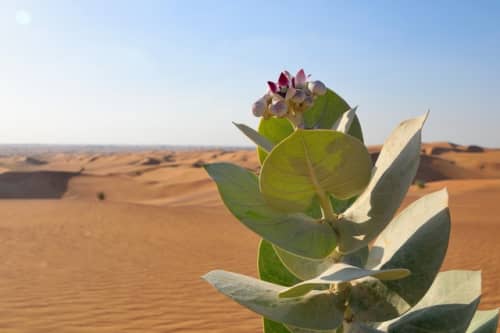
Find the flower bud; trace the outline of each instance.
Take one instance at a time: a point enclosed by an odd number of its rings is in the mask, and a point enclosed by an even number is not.
[[[327,90],[326,86],[320,81],[311,81],[313,82],[308,82],[308,88],[311,92],[313,95],[317,95],[320,96],[325,94]]]
[[[264,98],[262,98],[253,103],[252,107],[252,111],[255,116],[258,117],[262,117],[264,114],[267,108],[267,104]]]
[[[306,110],[311,107],[314,103],[313,97],[311,96],[306,96],[303,102],[302,103],[302,107]]]
[[[305,86],[306,80],[306,75],[303,69],[302,69],[297,72],[297,73],[294,80],[294,86],[297,88],[302,88]]]
[[[288,110],[288,107],[285,101],[279,100],[277,101],[273,101],[273,102],[270,107],[270,112],[276,116],[278,117],[282,117],[286,115]]]
[[[305,92],[301,89],[297,89],[295,92],[294,96],[291,99],[292,102],[299,104],[303,102],[306,97],[306,96]]]

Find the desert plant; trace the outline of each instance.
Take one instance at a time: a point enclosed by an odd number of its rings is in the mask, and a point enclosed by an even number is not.
[[[105,193],[101,191],[102,192],[98,192],[97,194],[97,198],[99,201],[103,201],[106,200],[106,195]]]
[[[339,96],[319,81],[308,82],[302,69],[293,77],[287,72],[282,72],[277,83],[269,82],[269,92],[254,104],[253,113],[262,118],[257,131],[241,124],[234,124],[256,144],[262,166],[259,176],[241,167],[227,163],[216,163],[203,166],[217,184],[223,202],[238,220],[261,237],[258,258],[259,279],[220,270],[212,271],[203,278],[228,297],[264,317],[264,333],[294,333],[323,332],[327,333],[382,332],[396,333],[457,332],[495,333],[499,310],[476,311],[481,293],[481,273],[472,271],[439,271],[446,253],[450,232],[450,219],[446,189],[426,195],[395,215],[418,169],[421,146],[421,130],[428,114],[401,123],[387,139],[374,166],[364,144],[360,126],[354,110]]]

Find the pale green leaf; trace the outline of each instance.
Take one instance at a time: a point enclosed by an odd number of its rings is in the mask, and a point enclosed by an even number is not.
[[[329,88],[324,96],[318,96],[314,102],[313,106],[304,112],[304,123],[306,129],[331,129],[334,124],[340,117],[343,113],[351,109],[347,102],[332,90]],[[349,130],[349,134],[357,138],[363,142],[363,138],[360,124],[358,119],[356,116]]]
[[[415,176],[420,161],[421,129],[427,117],[426,115],[405,121],[399,125],[386,141],[383,147],[373,170],[373,175],[368,186],[351,207],[346,210],[337,226],[341,235],[338,249],[345,254],[367,245],[385,228],[396,212],[405,196],[409,187]]]
[[[341,324],[343,319],[344,305],[345,300],[328,292],[313,292],[303,297],[284,299],[278,297],[279,293],[287,288],[239,274],[222,271],[213,271],[202,277],[222,293],[240,304],[257,313],[271,320],[282,323],[298,327],[322,330],[335,329]]]
[[[262,280],[283,286],[292,286],[301,282],[298,278],[287,269],[283,264],[275,251],[275,247],[269,242],[265,240],[261,240],[259,244],[258,259],[258,266],[259,276]]]
[[[330,129],[338,118],[351,107],[338,95],[329,89],[326,94],[317,98],[314,104],[311,108],[304,112],[305,128],[309,129],[313,128],[326,129]],[[258,132],[264,137],[274,144],[278,144],[293,132],[293,127],[287,119],[281,118],[262,119],[259,124]],[[351,135],[363,141],[361,126],[357,117],[355,117],[348,132]],[[263,149],[258,148],[259,159],[262,164],[268,154]]]
[[[290,272],[301,280],[308,280],[313,278],[317,276],[332,266],[336,261],[331,255],[322,259],[315,259],[307,258],[295,255],[278,247],[279,246],[274,246],[275,253],[279,258],[281,262]]]
[[[258,266],[259,276],[261,280],[284,286],[291,286],[300,282],[294,275],[287,270],[287,268],[283,265],[275,252],[272,244],[265,240],[261,240],[259,245],[258,258]],[[264,318],[263,319],[263,325],[264,333],[290,333],[290,330],[280,323]]]
[[[225,163],[206,164],[205,169],[217,184],[221,196],[225,204],[234,215],[246,226],[265,239],[288,251],[302,256],[321,259],[327,256],[336,248],[336,234],[328,224],[322,223],[302,213],[287,214],[271,208],[264,199],[259,190],[257,176],[251,172],[233,164]]]
[[[301,328],[295,327],[290,325],[286,325],[286,327],[290,332],[291,333],[339,333],[341,329],[341,328],[330,330],[316,330]]]
[[[411,305],[415,305],[425,294],[434,280],[440,269],[447,250],[450,232],[450,217],[448,207],[448,195],[446,189],[444,189],[425,196],[414,202],[393,220],[377,239],[369,254],[367,267],[380,270],[403,267],[409,269],[412,274],[404,279],[386,282],[386,286],[395,292]]]
[[[350,109],[342,114],[337,120],[334,124],[331,129],[337,131],[344,133],[348,133],[352,123],[356,117],[356,113],[357,107]]]
[[[403,316],[381,324],[378,328],[386,331],[389,333],[462,333],[466,331],[476,310],[480,298],[481,290],[481,279],[480,272],[466,271],[446,271],[438,274],[433,284],[427,293],[418,304],[405,314]]]
[[[252,128],[244,124],[241,124],[233,122],[233,124],[251,140],[259,147],[263,149],[267,152],[269,152],[273,149],[274,145],[273,143],[272,143],[266,138],[260,134]]]
[[[307,258],[295,255],[276,246],[274,246],[275,252],[287,270],[297,277],[302,280],[309,280],[319,275],[331,267],[334,263],[341,262],[359,267],[364,267],[368,254],[368,247],[365,247],[357,251],[341,257],[336,257],[335,253],[322,259],[315,259]]]
[[[328,286],[331,284],[354,281],[369,276],[382,280],[395,280],[403,278],[409,275],[410,273],[407,269],[403,269],[371,270],[364,269],[342,263],[338,263],[333,265],[328,269],[316,277],[312,279],[304,281],[282,291],[279,295],[284,298],[301,296],[315,289],[319,286]]]
[[[480,311],[476,311],[476,312],[468,328],[466,333],[496,333],[498,324],[499,316],[499,309],[494,310]]]
[[[289,120],[285,118],[273,118],[266,119],[262,118],[259,123],[258,133],[264,137],[274,145],[278,144],[280,142],[293,133],[294,129]],[[263,163],[268,153],[264,150],[259,147],[257,149],[260,162]]]
[[[328,193],[339,199],[346,199],[358,194],[366,187],[370,178],[371,168],[371,158],[366,148],[358,139],[342,133],[329,130],[297,130],[275,147],[266,159],[262,167],[260,178],[260,186],[262,193],[270,205],[284,211],[293,212],[305,211],[311,204],[314,197],[325,197]]]

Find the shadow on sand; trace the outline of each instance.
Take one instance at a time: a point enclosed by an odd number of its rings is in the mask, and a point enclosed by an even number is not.
[[[31,171],[29,172],[7,172],[0,175],[0,199],[54,199],[61,198],[67,190],[69,180],[80,173],[75,172],[43,171]]]

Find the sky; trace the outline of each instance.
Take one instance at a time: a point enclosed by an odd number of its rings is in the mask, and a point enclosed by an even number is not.
[[[358,105],[358,113],[368,145],[382,143],[396,125],[403,120],[431,111],[423,135],[424,141],[449,141],[500,148],[500,1],[495,1],[269,1],[91,1],[4,1],[0,1],[0,143],[196,145],[237,146],[251,144],[230,122],[237,121],[256,127],[259,120],[251,115],[251,104],[266,91],[266,80],[276,80],[280,71],[287,69],[292,72],[302,68],[342,96],[352,106]]]

